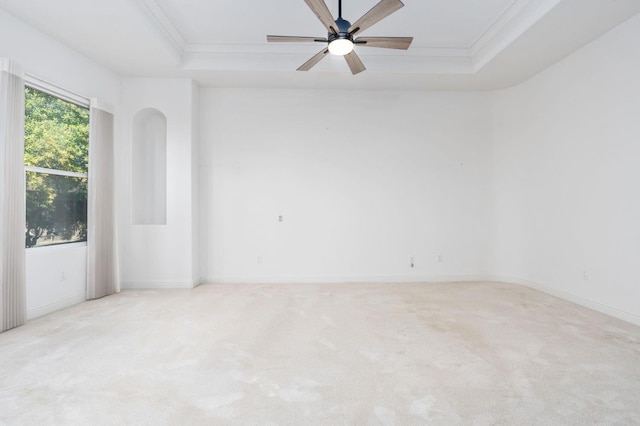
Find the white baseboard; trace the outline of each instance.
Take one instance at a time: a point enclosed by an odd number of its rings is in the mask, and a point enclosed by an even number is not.
[[[86,301],[86,293],[73,296],[62,299],[43,305],[36,307],[31,308],[27,310],[27,319],[30,320],[43,316],[56,311],[62,309],[81,303]]]
[[[640,316],[617,308],[576,295],[562,291],[534,282],[514,277],[506,276],[491,276],[490,281],[504,282],[521,285],[559,298],[591,309],[636,325],[640,325]]]
[[[137,290],[160,289],[192,289],[196,287],[201,284],[198,282],[121,282],[121,290]]]
[[[491,277],[479,275],[445,275],[423,276],[410,276],[406,275],[404,276],[284,276],[215,276],[208,278],[201,278],[201,283],[206,284],[290,284],[294,283],[307,284],[338,283],[389,283],[452,282],[486,281]]]

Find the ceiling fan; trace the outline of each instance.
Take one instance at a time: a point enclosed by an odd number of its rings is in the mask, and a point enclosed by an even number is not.
[[[342,0],[339,0],[338,13],[338,18],[334,19],[324,0],[305,0],[305,2],[327,29],[328,33],[327,38],[321,37],[304,37],[267,35],[267,42],[312,42],[327,43],[326,47],[297,69],[299,71],[308,71],[329,53],[344,57],[351,71],[355,75],[366,69],[359,57],[354,50],[354,46],[359,46],[383,48],[407,50],[412,43],[413,37],[354,37],[405,5],[399,0],[382,0],[353,24],[342,18]]]

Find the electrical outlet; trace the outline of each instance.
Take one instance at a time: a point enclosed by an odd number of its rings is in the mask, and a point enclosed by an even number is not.
[[[61,271],[59,277],[59,281],[62,282],[66,280],[66,276],[64,271]]]
[[[586,270],[583,270],[582,273],[582,277],[584,281],[585,279],[585,281],[589,279],[588,275]]]
[[[439,253],[437,257],[437,261],[438,263],[442,263],[443,261],[443,254],[441,253]]]

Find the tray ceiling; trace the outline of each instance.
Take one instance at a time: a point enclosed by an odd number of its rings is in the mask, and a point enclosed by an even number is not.
[[[295,73],[296,68],[319,50],[318,44],[267,44],[265,34],[325,36],[325,29],[302,0],[259,1],[205,0],[41,0],[0,0],[0,8],[124,76],[189,76],[207,86],[268,86],[422,88],[484,88],[509,85],[530,76],[640,11],[640,0],[403,0],[406,6],[366,31],[368,36],[414,36],[414,41],[409,51],[362,48],[358,53],[366,60],[367,72],[354,77],[350,75],[342,58],[330,58],[308,73]],[[377,0],[343,0],[343,16],[353,22],[376,4]],[[328,7],[336,13],[338,0],[327,0]]]

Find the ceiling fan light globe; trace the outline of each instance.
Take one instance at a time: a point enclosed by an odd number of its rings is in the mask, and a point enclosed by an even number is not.
[[[347,39],[337,39],[330,42],[328,48],[331,54],[335,55],[342,56],[349,54],[354,48],[354,44],[351,40]]]

